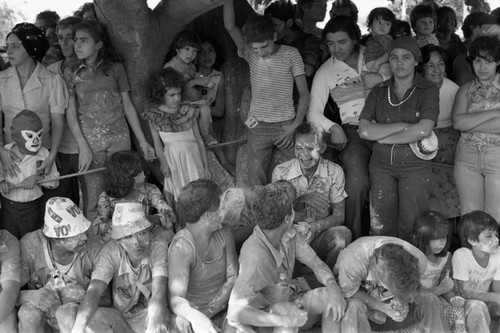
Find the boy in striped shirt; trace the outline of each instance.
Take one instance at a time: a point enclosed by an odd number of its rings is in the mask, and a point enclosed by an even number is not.
[[[309,91],[307,87],[303,61],[297,49],[284,45],[274,44],[277,37],[272,19],[266,16],[251,16],[241,30],[236,26],[233,3],[231,0],[224,5],[224,26],[237,46],[239,54],[249,63],[252,96],[246,125],[249,129],[247,140],[248,144],[248,178],[247,185],[266,185],[269,181],[269,169],[272,159],[274,147],[280,149],[287,160],[294,158],[293,145],[293,134],[296,127],[302,123],[309,103]],[[297,105],[293,104],[293,87],[294,83],[298,89],[299,97]]]

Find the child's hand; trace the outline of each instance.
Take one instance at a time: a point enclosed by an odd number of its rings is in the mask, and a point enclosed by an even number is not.
[[[19,184],[18,186],[23,188],[24,189],[33,189],[37,182],[38,181],[43,179],[43,177],[41,176],[36,175],[32,175]]]
[[[10,189],[9,185],[7,181],[4,180],[0,182],[0,194],[5,195],[9,193]]]
[[[155,156],[155,151],[153,147],[147,142],[144,142],[140,144],[140,147],[146,160],[149,160],[154,158]]]
[[[92,151],[88,145],[84,143],[84,145],[79,146],[79,172],[83,172],[87,171],[90,167],[92,163],[93,159],[93,155]]]

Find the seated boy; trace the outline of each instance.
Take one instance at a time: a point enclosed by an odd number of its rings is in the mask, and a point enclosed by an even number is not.
[[[234,41],[241,55],[249,63],[252,95],[247,119],[245,123],[249,129],[247,141],[248,145],[248,186],[268,184],[268,174],[274,147],[280,149],[287,159],[292,157],[293,134],[296,127],[303,121],[309,102],[309,93],[306,80],[303,61],[297,49],[286,45],[275,44],[277,37],[272,19],[267,16],[252,15],[241,30],[236,24],[232,0],[224,3],[224,26]],[[296,109],[293,102],[293,92],[294,82],[299,94],[298,102]]]
[[[466,324],[468,332],[488,332],[492,316],[496,317],[500,316],[500,258],[497,221],[490,215],[481,211],[474,211],[463,215],[459,225],[459,233],[463,247],[455,251],[452,260],[453,277],[460,293],[466,299],[465,308]]]
[[[252,203],[252,217],[257,225],[248,240],[244,243],[240,253],[240,270],[229,300],[228,323],[243,330],[250,326],[265,332],[271,331],[275,328],[281,328],[280,332],[295,332],[298,327],[307,328],[320,320],[322,321],[322,332],[333,332],[337,327],[344,313],[345,303],[331,270],[319,258],[301,235],[291,228],[294,217],[293,205],[296,195],[294,188],[287,182],[279,182],[255,188],[255,196]],[[291,279],[296,259],[311,268],[317,278],[325,287],[312,290],[302,281]]]
[[[178,232],[173,238],[169,248],[168,258],[169,266],[169,299],[172,312],[190,323],[185,326],[190,326],[194,332],[215,332],[217,327],[222,328],[225,320],[228,301],[237,274],[237,256],[232,232],[229,226],[222,226],[223,220],[219,210],[220,200],[220,190],[218,186],[213,180],[200,179],[190,183],[183,188],[177,199],[179,218],[186,227]]]
[[[298,223],[297,228],[301,234],[310,244],[320,258],[326,262],[329,267],[333,269],[339,252],[351,242],[351,232],[344,226],[345,202],[347,195],[344,190],[344,172],[340,166],[321,157],[326,148],[323,132],[313,127],[312,123],[303,123],[295,129],[295,158],[281,164],[274,169],[272,178],[273,182],[279,180],[287,180],[294,186],[298,197],[294,207],[295,219]]]
[[[409,328],[417,328],[419,332],[446,332],[450,331],[439,300],[436,295],[421,291],[421,273],[426,269],[427,259],[423,253],[411,244],[398,238],[382,236],[360,237],[343,250],[339,256],[335,269],[338,274],[339,285],[347,301],[347,308],[341,324],[341,332],[367,332],[385,330],[395,330]]]

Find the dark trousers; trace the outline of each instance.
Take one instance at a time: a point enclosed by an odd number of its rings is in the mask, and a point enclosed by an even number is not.
[[[349,141],[347,145],[341,153],[340,158],[345,175],[345,190],[348,196],[345,202],[345,221],[344,225],[350,229],[354,240],[363,236],[362,216],[368,197],[370,187],[369,176],[369,163],[372,152],[373,142],[365,140],[360,138],[358,132],[358,127],[351,125],[344,125],[343,129]]]
[[[77,205],[79,205],[80,196],[79,195],[79,184],[78,177],[73,177],[71,178],[63,179],[59,181],[59,187],[52,189],[43,189],[44,194],[42,198],[42,206],[45,207],[45,203],[51,198],[56,197],[65,197],[70,199]],[[70,154],[58,153],[56,157],[56,164],[58,171],[61,176],[76,173],[78,172],[79,156],[78,154]]]
[[[415,156],[408,144],[402,145],[393,145],[375,144],[370,164],[371,202],[372,206],[371,217],[371,234],[376,235],[396,236],[408,241],[412,231],[415,218],[429,208],[429,200],[431,172],[431,162],[423,160]]]
[[[0,198],[2,206],[0,216],[1,219],[0,224],[0,229],[5,229],[20,240],[26,233],[34,231],[41,228],[43,219],[42,199],[41,198],[28,202],[15,202],[3,197]]]

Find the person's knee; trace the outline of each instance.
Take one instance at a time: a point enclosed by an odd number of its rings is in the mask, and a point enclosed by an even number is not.
[[[23,305],[19,308],[18,315],[19,323],[20,327],[32,327],[34,328],[42,325],[44,315],[43,311],[28,303]]]
[[[62,332],[70,331],[72,328],[75,320],[79,305],[73,302],[72,303],[68,303],[61,306],[57,308],[55,315],[58,325]]]
[[[338,227],[333,227],[326,230],[325,231],[329,249],[335,248],[336,249],[342,249],[349,245],[352,239],[352,233],[347,227],[343,226],[336,226]]]
[[[465,311],[466,321],[468,325],[475,323],[485,322],[483,321],[489,322],[490,320],[489,309],[485,302],[477,300],[467,300],[465,306]]]

